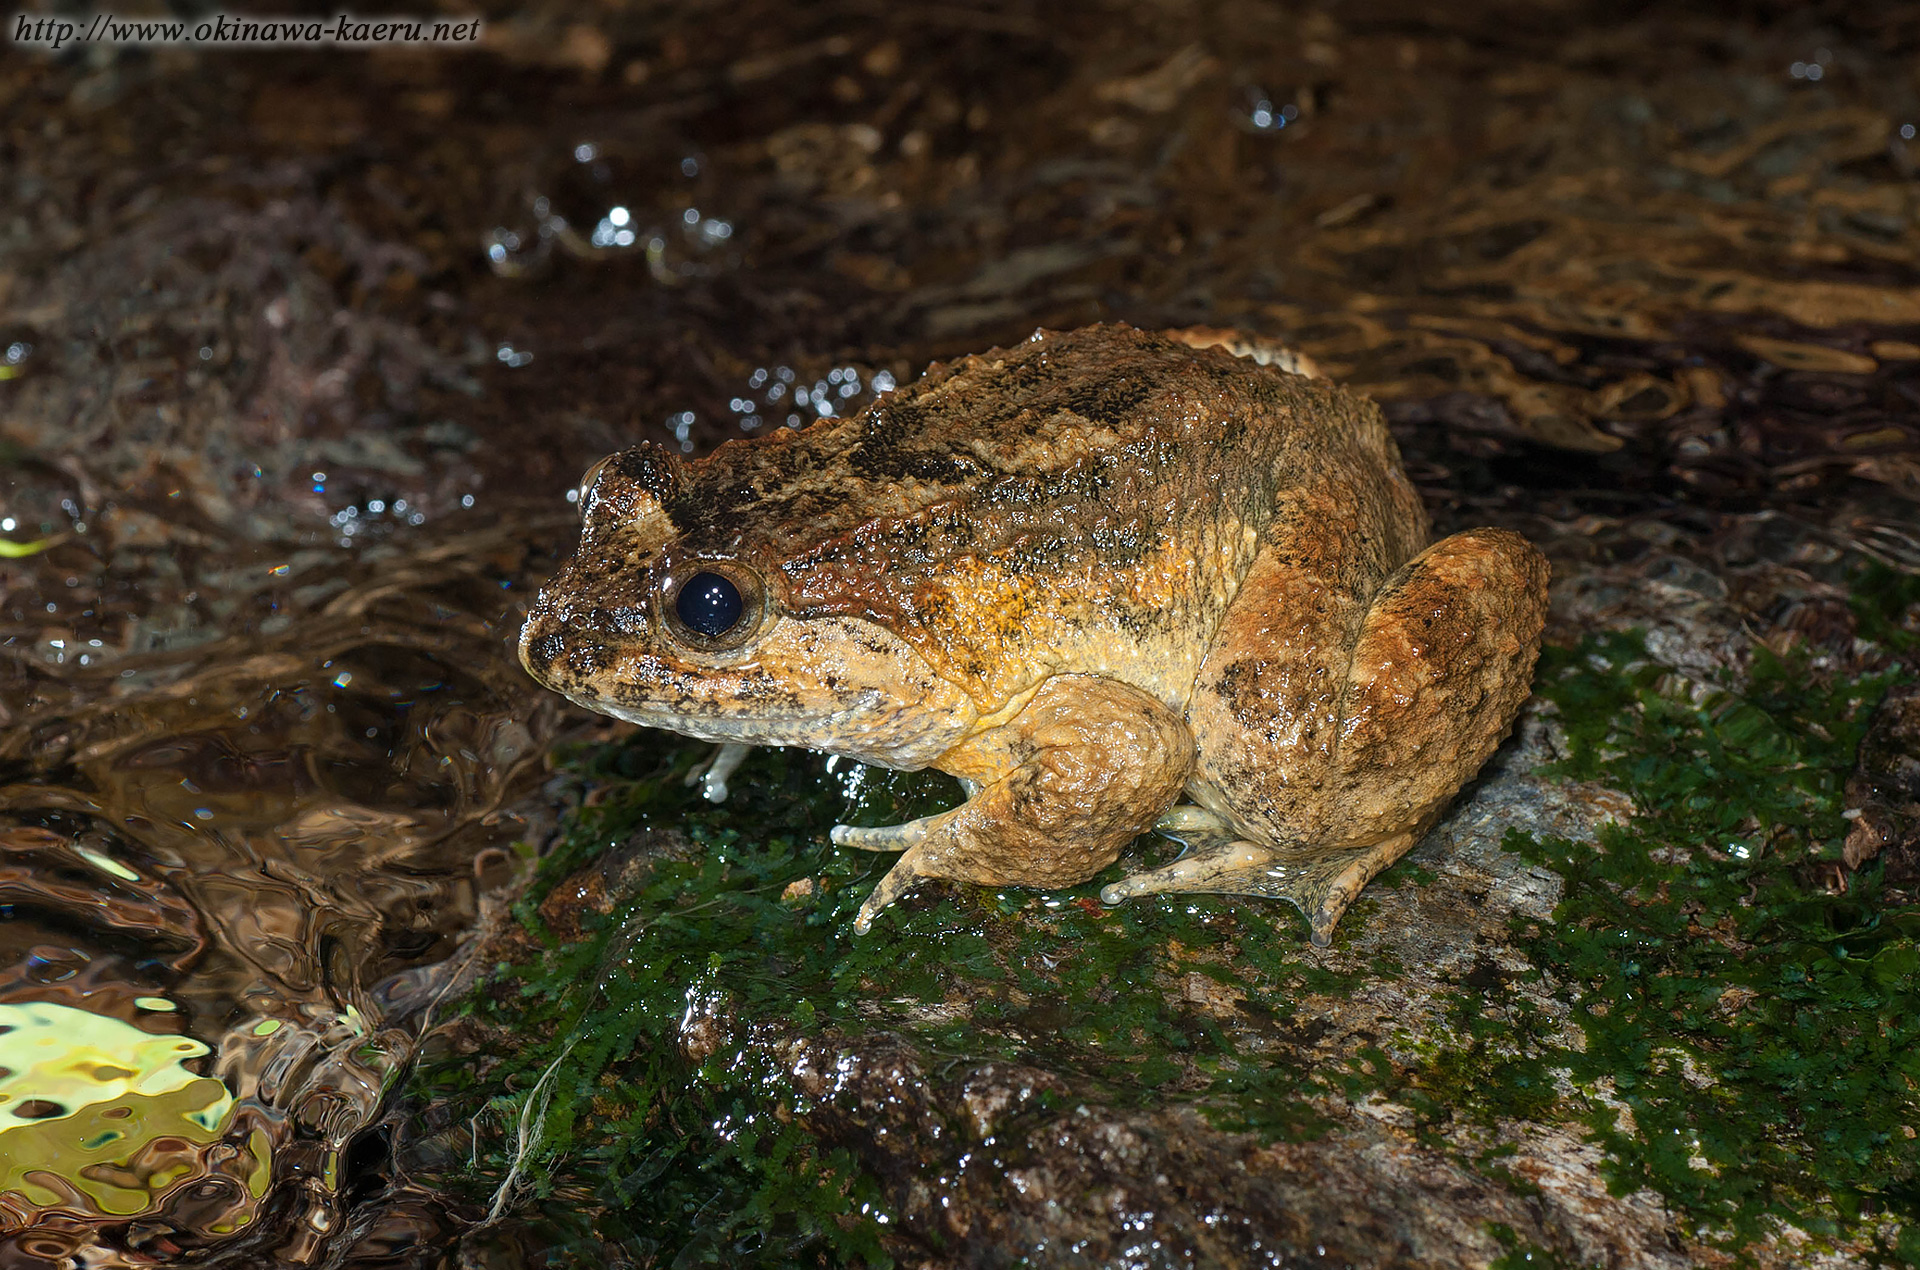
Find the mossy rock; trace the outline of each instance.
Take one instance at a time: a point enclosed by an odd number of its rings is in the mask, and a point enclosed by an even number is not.
[[[948,805],[959,792],[942,778],[891,774],[784,750],[752,757],[724,807],[699,802],[681,780],[700,749],[649,733],[574,751],[563,764],[580,804],[476,962],[488,969],[457,1020],[435,1033],[410,1092],[454,1126],[411,1156],[456,1150],[482,1162],[469,1197],[515,1217],[533,1242],[633,1264],[1242,1265],[1272,1258],[1366,1265],[1798,1264],[1822,1250],[1859,1263],[1920,1261],[1920,909],[1882,884],[1879,862],[1843,863],[1848,781],[1875,707],[1897,681],[1908,586],[1876,576],[1860,589],[1861,625],[1883,641],[1839,667],[1758,649],[1740,673],[1708,682],[1656,662],[1633,632],[1605,632],[1548,653],[1518,733],[1430,838],[1366,894],[1326,953],[1310,948],[1297,914],[1275,902],[1195,896],[1104,909],[1089,886],[1056,895],[932,885],[855,938],[852,914],[889,861],[831,848],[824,833],[835,820],[889,821]],[[1168,847],[1145,839],[1113,875]]]

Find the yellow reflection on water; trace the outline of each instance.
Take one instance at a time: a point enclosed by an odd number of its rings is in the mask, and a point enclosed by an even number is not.
[[[148,1212],[173,1188],[208,1171],[209,1149],[219,1144],[233,1117],[234,1100],[222,1081],[193,1074],[183,1063],[209,1052],[207,1045],[186,1036],[150,1034],[120,1020],[53,1003],[0,1003],[0,1207],[63,1208],[122,1217]],[[268,1173],[265,1136],[249,1133],[241,1172],[252,1201],[264,1194]]]

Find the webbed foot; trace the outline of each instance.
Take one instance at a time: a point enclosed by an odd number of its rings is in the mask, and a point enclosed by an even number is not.
[[[1101,902],[1111,905],[1145,894],[1177,892],[1239,894],[1285,899],[1307,917],[1314,946],[1327,947],[1337,922],[1368,882],[1407,850],[1417,838],[1411,833],[1398,834],[1374,844],[1315,856],[1270,847],[1223,832],[1202,830],[1180,835],[1189,842],[1189,851],[1171,864],[1129,876],[1100,890]]]

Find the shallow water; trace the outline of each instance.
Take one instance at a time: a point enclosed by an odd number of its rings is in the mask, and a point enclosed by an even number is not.
[[[510,655],[520,611],[573,532],[566,492],[593,458],[643,436],[686,450],[854,409],[933,359],[1093,320],[1242,326],[1281,336],[1383,402],[1439,523],[1511,523],[1574,565],[1672,549],[1730,561],[1776,532],[1817,566],[1849,550],[1920,568],[1920,261],[1916,257],[1920,17],[1911,6],[1752,6],[1741,19],[1621,16],[1616,6],[1480,7],[1437,22],[1414,4],[1323,11],[1239,3],[1216,6],[688,6],[643,17],[557,9],[493,21],[478,52],[82,50],[61,58],[0,54],[7,190],[0,225],[0,1073],[0,1264],[148,1265],[195,1252],[234,1264],[372,1261],[451,1222],[424,1195],[352,1216],[384,1098],[448,982],[443,966],[554,824],[545,758],[558,739],[610,733],[529,684]]]

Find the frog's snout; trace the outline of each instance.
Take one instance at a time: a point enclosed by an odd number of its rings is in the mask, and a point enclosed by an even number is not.
[[[556,667],[567,654],[568,644],[561,633],[560,626],[547,609],[546,598],[543,593],[522,625],[518,645],[518,653],[521,664],[535,679],[545,684],[551,684]]]

